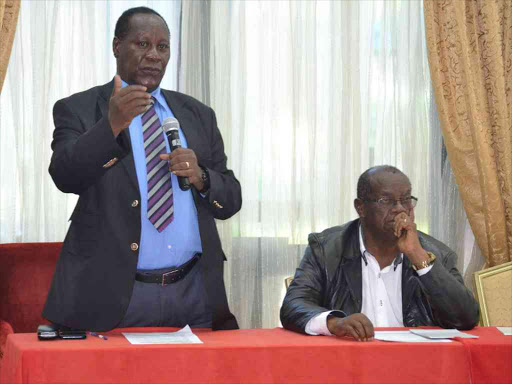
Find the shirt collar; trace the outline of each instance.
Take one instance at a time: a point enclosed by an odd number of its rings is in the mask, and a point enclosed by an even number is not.
[[[363,239],[362,232],[362,227],[360,223],[359,226],[359,240],[361,255],[367,267],[368,263],[366,258],[366,254],[371,255],[369,256],[375,257],[369,252],[368,252],[365,246]],[[397,266],[403,262],[403,253],[401,253],[393,260],[394,270],[396,270]]]

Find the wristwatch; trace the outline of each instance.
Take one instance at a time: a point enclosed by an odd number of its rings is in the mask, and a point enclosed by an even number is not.
[[[436,259],[436,256],[431,252],[427,252],[428,258],[428,259],[420,263],[419,266],[412,264],[412,268],[416,271],[423,269],[432,265]]]
[[[199,191],[199,193],[203,194],[203,195],[207,193],[210,188],[210,181],[208,169],[202,166],[200,166],[202,170],[201,177],[201,178],[203,182],[203,186],[202,190]]]

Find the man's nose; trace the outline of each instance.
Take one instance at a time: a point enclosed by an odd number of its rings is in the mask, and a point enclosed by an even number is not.
[[[151,60],[158,61],[162,59],[158,53],[156,46],[152,46],[147,52],[146,54],[146,58]]]
[[[392,210],[400,213],[403,212],[407,212],[407,209],[403,206],[401,201],[399,200],[394,200],[394,203],[392,207]]]

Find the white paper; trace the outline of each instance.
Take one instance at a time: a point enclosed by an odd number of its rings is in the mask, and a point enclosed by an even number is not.
[[[123,332],[123,334],[126,338],[131,344],[136,344],[140,345],[145,344],[201,344],[203,343],[192,331],[190,327],[187,325],[179,331],[173,332],[166,332],[144,333],[127,333]]]
[[[504,334],[504,335],[508,336],[512,336],[512,327],[498,327],[496,328]]]
[[[422,329],[411,329],[410,332],[423,337],[431,339],[451,339],[456,337],[461,338],[478,338],[478,336],[471,335],[467,333],[463,333],[456,329],[428,329],[430,330]]]
[[[414,334],[408,331],[375,331],[375,339],[383,341],[400,342],[452,342],[448,339],[428,339],[424,337]]]

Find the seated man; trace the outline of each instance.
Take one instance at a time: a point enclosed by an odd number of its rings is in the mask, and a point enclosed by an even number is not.
[[[413,195],[409,178],[394,166],[377,166],[365,171],[359,178],[357,189],[357,199],[353,202],[360,219],[309,236],[309,245],[285,297],[281,310],[282,325],[287,329],[312,335],[325,335],[350,336],[360,341],[373,340],[375,327],[396,327],[439,326],[445,328],[472,329],[479,321],[478,305],[472,294],[464,285],[462,277],[456,268],[456,254],[444,244],[425,234],[417,231],[414,221],[414,208],[418,200]]]

